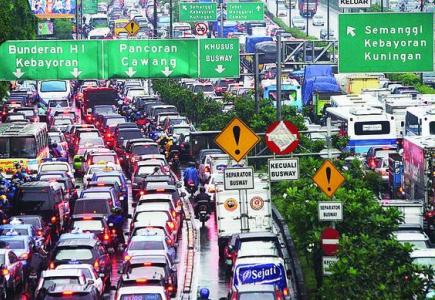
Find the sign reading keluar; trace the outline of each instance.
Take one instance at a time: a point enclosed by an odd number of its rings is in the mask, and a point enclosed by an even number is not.
[[[433,70],[434,54],[434,33],[433,26],[434,22],[433,13],[381,13],[359,14],[339,14],[339,72],[347,73],[368,72],[427,72]]]

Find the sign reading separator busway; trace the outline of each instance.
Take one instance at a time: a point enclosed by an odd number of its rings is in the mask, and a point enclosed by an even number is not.
[[[242,168],[226,168],[224,171],[224,190],[239,190],[254,189],[254,169],[251,167],[244,167]]]
[[[429,72],[433,70],[434,54],[434,32],[433,28],[434,20],[433,13],[352,13],[352,14],[339,14],[339,72],[345,73],[394,72]]]

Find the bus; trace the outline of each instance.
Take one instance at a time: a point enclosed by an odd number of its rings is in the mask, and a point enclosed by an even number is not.
[[[48,132],[46,123],[4,123],[0,125],[0,172],[7,177],[13,176],[14,170],[14,164],[18,162],[22,167],[26,168],[28,172],[37,172],[40,163],[49,156],[48,139]]]
[[[129,22],[129,20],[127,19],[118,19],[114,21],[114,35],[117,36],[121,33],[128,33],[128,32],[125,28],[125,27]]]
[[[405,117],[405,136],[435,136],[435,105],[430,105],[428,106],[408,107]]]
[[[299,12],[302,17],[312,17],[316,14],[319,2],[319,0],[298,0],[298,4]]]
[[[295,107],[298,111],[302,111],[302,102],[301,87],[297,81],[293,79],[289,79],[281,82],[281,104]],[[269,99],[273,104],[275,108],[277,105],[277,93],[276,80],[262,80],[263,98],[265,99]]]
[[[343,136],[347,136],[349,140],[345,150],[358,154],[368,153],[367,152],[371,146],[383,147],[397,144],[397,139],[396,124],[393,116],[384,112],[383,110],[377,108],[367,107],[328,107],[326,110],[327,117],[331,117],[331,124],[339,128],[339,135]]]

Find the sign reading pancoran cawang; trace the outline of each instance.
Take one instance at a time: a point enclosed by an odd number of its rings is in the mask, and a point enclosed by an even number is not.
[[[226,168],[224,171],[224,186],[225,190],[237,190],[254,189],[254,169],[251,167],[244,167],[242,168]]]
[[[318,202],[319,221],[342,221],[343,219],[343,207],[341,202],[337,202],[326,201],[322,202]]]
[[[270,181],[293,180],[299,179],[299,162],[297,158],[287,158],[283,159],[271,159],[268,161],[269,167],[269,175]]]

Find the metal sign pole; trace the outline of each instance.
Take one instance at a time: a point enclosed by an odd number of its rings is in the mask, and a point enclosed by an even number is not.
[[[220,23],[221,35],[220,35],[223,39],[224,35],[224,15],[223,17],[224,9],[224,5],[223,0],[220,1],[222,1],[220,5],[221,10],[220,8],[221,13],[220,18]]]
[[[254,85],[255,91],[255,110],[258,115],[259,112],[259,103],[260,99],[259,90],[259,54],[257,51],[255,54],[255,77]]]
[[[281,84],[282,68],[281,63],[282,57],[281,50],[281,35],[277,35],[277,67],[276,84],[277,96],[276,98],[277,120],[281,120],[282,119],[281,112]]]
[[[173,3],[172,1],[174,0],[170,0],[169,3],[170,20],[169,25],[169,38],[172,38],[173,34]]]
[[[330,36],[330,2],[331,1],[327,0],[327,40],[329,40]]]

